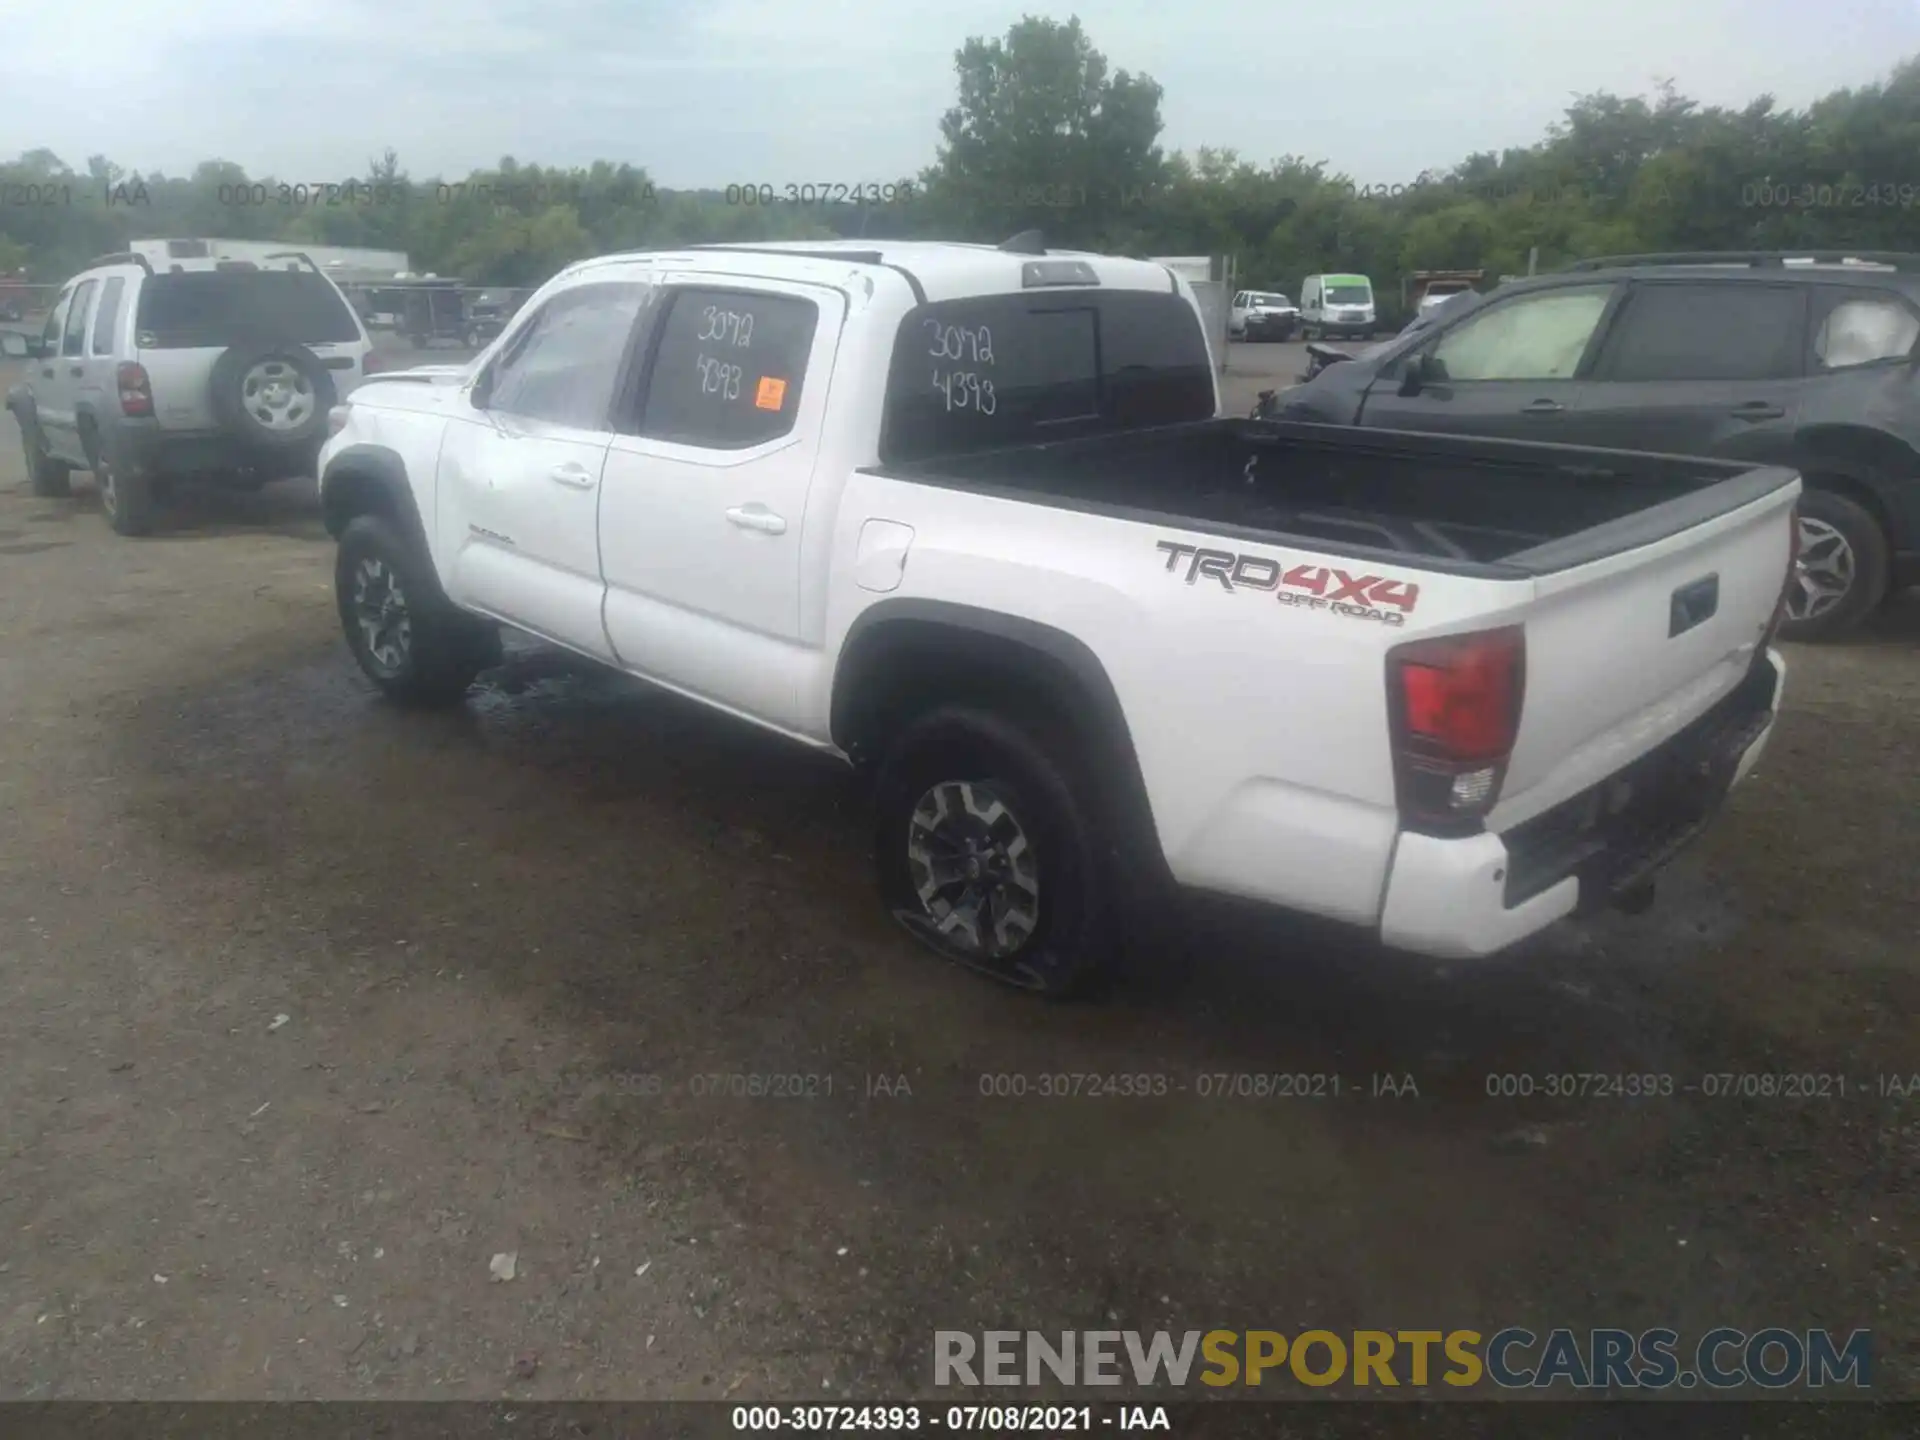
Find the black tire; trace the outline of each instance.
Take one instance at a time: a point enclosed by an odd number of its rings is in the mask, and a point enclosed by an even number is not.
[[[1832,490],[1817,488],[1817,481],[1810,476],[1800,498],[1802,562],[1811,574],[1846,580],[1844,591],[1824,609],[1811,608],[1812,589],[1802,589],[1802,598],[1790,603],[1789,616],[1781,626],[1781,637],[1791,641],[1817,643],[1838,639],[1853,631],[1880,606],[1887,593],[1891,561],[1889,540],[1875,516],[1855,501]],[[1794,610],[1806,606],[1797,617]]]
[[[54,459],[47,453],[43,436],[34,420],[24,415],[18,415],[30,489],[33,495],[46,498],[64,498],[71,494],[71,467]]]
[[[498,630],[458,610],[444,596],[430,561],[383,516],[365,514],[351,521],[341,536],[336,557],[336,601],[345,639],[362,671],[391,701],[411,707],[430,708],[457,705],[480,672],[500,662]],[[385,607],[386,624],[363,613],[363,607],[386,604],[383,587],[392,581],[397,601]],[[362,620],[376,625],[371,635]]]
[[[147,474],[128,474],[110,441],[103,442],[97,431],[87,428],[82,431],[83,449],[89,460],[102,510],[112,529],[124,537],[139,537],[151,534],[157,517],[158,501],[155,481]]]
[[[956,705],[930,710],[897,735],[879,766],[875,788],[875,863],[882,900],[913,938],[944,958],[1054,999],[1086,994],[1109,975],[1117,944],[1110,859],[1102,851],[1089,788],[1060,758],[1079,751],[1067,737],[1046,735],[1046,726],[985,709]],[[970,829],[988,848],[974,872],[980,883],[971,889],[963,876],[927,901],[920,894],[921,877],[934,878],[913,856],[914,847],[952,852],[943,843]],[[999,921],[973,925],[974,944],[958,928],[943,934],[942,924],[977,907],[980,922],[992,918],[994,889],[1010,901]],[[937,811],[929,798],[939,793],[948,817],[935,832],[915,819]],[[996,800],[1005,813],[997,827],[983,824],[981,813],[994,814]]]
[[[209,397],[212,409],[222,429],[241,444],[264,455],[281,455],[309,448],[325,438],[328,414],[339,399],[333,377],[313,352],[295,341],[267,340],[233,345],[218,358],[211,373]]]

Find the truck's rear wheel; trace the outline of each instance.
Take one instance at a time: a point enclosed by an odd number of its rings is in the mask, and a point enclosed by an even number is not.
[[[420,554],[383,516],[363,515],[352,520],[341,535],[336,561],[336,601],[346,641],[362,671],[393,701],[420,708],[458,704],[479,672],[500,661],[498,632],[459,611],[442,595],[428,557]]]
[[[897,737],[880,766],[876,784],[875,862],[883,900],[908,933],[939,955],[1012,984],[1059,998],[1084,992],[1107,970],[1115,934],[1107,869],[1077,779],[1054,758],[1059,746],[1043,746],[1027,727],[995,712],[949,705],[928,712]]]

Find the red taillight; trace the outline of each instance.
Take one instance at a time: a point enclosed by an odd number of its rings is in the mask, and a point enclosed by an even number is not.
[[[1399,805],[1404,819],[1411,825],[1442,827],[1480,820],[1494,805],[1517,734],[1524,692],[1525,642],[1521,626],[1396,646],[1388,655],[1388,684]]]
[[[1801,545],[1799,506],[1797,499],[1790,513],[1790,535],[1786,570],[1781,592],[1764,637],[1763,644],[1772,644],[1787,616],[1787,607],[1799,581],[1799,568]]]
[[[137,363],[127,362],[117,365],[116,375],[120,406],[123,415],[131,417],[144,417],[153,415],[153,401],[149,377],[143,366]]]
[[[381,371],[385,368],[383,359],[377,353],[370,351],[364,356],[362,363],[362,375],[371,376]]]

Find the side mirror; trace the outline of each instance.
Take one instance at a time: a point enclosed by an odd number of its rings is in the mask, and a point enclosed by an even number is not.
[[[15,331],[0,331],[0,355],[7,359],[28,359],[37,357],[38,347],[38,339]]]
[[[1402,397],[1411,397],[1419,394],[1432,377],[1427,356],[1421,352],[1408,357],[1403,363],[1401,380],[1397,394]]]

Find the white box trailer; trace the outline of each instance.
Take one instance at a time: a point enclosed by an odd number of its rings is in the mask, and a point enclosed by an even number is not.
[[[1180,256],[1176,257],[1147,257],[1165,267],[1190,284],[1204,319],[1212,358],[1217,371],[1225,373],[1229,348],[1228,326],[1234,273],[1233,257],[1213,256]]]
[[[315,245],[283,240],[239,240],[208,237],[173,238],[135,239],[128,248],[144,257],[156,271],[164,270],[171,262],[241,260],[262,263],[273,254],[296,250],[308,255],[318,267],[338,280],[388,278],[411,269],[407,252],[369,248]]]

